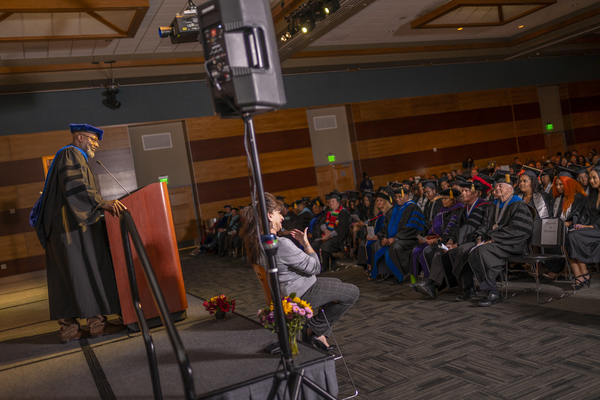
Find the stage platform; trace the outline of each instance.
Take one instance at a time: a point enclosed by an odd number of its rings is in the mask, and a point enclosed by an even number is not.
[[[90,338],[63,344],[58,339],[58,323],[48,320],[48,305],[45,272],[41,271],[15,279],[7,278],[0,280],[0,399],[152,399],[153,394],[145,349],[141,334],[124,332],[95,339]],[[263,328],[257,323],[240,315],[228,313],[227,321],[218,322],[204,310],[201,299],[188,294],[189,307],[186,320],[175,323],[192,364],[196,393],[200,398],[221,399],[265,399],[271,387],[274,373],[279,366],[280,356],[263,353],[263,346],[276,339],[276,335]],[[165,399],[184,398],[183,384],[176,360],[166,333],[162,327],[152,330],[157,353],[161,384]],[[295,364],[305,367],[306,374],[336,397],[338,393],[335,365],[332,356],[300,343],[300,354],[294,358]],[[306,391],[301,398],[315,398],[314,393]],[[285,398],[281,389],[279,399]]]

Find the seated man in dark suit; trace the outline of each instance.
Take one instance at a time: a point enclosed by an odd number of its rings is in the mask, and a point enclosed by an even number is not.
[[[225,229],[219,237],[218,250],[219,248],[219,254],[221,257],[225,256],[231,245],[232,235],[237,235],[239,229],[240,217],[238,213],[238,208],[234,207],[231,210],[231,214]]]

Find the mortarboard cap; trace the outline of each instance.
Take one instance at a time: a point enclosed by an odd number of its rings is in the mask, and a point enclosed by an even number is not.
[[[232,211],[233,210],[239,211],[239,208],[237,207],[232,207]]]
[[[579,165],[571,165],[571,168],[573,168],[575,172],[576,176],[583,173],[588,173],[588,167],[583,166]]]
[[[68,125],[70,126],[71,133],[82,132],[88,132],[92,133],[96,135],[100,141],[102,140],[104,131],[103,130],[87,124],[72,124]]]
[[[519,173],[519,176],[524,174],[529,176],[530,178],[534,179],[538,179],[541,174],[543,171],[540,170],[526,165],[523,165]]]
[[[576,179],[577,177],[577,175],[575,171],[568,168],[563,167],[559,166],[557,169],[558,173],[557,176],[563,176],[568,177],[572,179]]]
[[[442,196],[449,196],[451,200],[452,199],[457,199],[460,197],[461,193],[461,192],[455,189],[446,189],[440,192],[441,197]]]
[[[334,199],[340,199],[340,193],[336,192],[332,192],[328,194],[327,193],[326,198],[327,200]]]
[[[436,189],[436,181],[434,180],[423,180],[422,182],[423,188],[427,188],[428,187],[434,189]]]
[[[514,176],[510,175],[510,172],[505,170],[497,170],[493,177],[494,181],[494,183],[504,183],[511,184],[511,185],[515,183],[517,178]]]
[[[455,180],[459,182],[460,185],[460,182],[467,182],[468,180],[465,176],[461,175],[456,175]]]
[[[385,186],[380,186],[377,190],[378,192],[383,191],[384,191],[388,188]]]
[[[389,193],[385,192],[378,192],[375,197],[377,198],[381,198],[391,203],[393,203],[393,199],[391,195]]]
[[[324,205],[320,197],[314,198],[316,199],[311,200],[310,204],[311,208],[316,205],[316,206],[321,207]]]
[[[231,205],[226,205],[222,208],[231,208]]]
[[[276,196],[276,199],[282,201],[285,199],[285,196]]]
[[[375,192],[369,189],[363,191],[362,196],[365,197],[373,198],[375,196]]]

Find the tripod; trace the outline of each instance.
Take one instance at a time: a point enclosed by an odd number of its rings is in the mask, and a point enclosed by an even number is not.
[[[306,376],[303,369],[295,368],[293,361],[289,344],[289,335],[281,299],[281,293],[279,284],[278,271],[275,257],[278,246],[277,237],[270,233],[265,196],[253,123],[251,114],[245,113],[243,117],[246,133],[245,137],[250,169],[258,197],[258,206],[260,210],[261,221],[264,234],[261,237],[261,243],[267,258],[269,281],[272,293],[275,320],[278,331],[279,347],[280,345],[283,371],[277,371],[274,376],[275,380],[268,397],[269,400],[274,399],[282,383],[286,384],[288,388],[292,388],[291,400],[297,400],[300,396],[302,385],[305,385],[326,399],[333,400],[337,399]]]

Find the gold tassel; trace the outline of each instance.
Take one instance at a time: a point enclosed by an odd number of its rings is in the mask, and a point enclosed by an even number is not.
[[[510,176],[511,175],[507,174],[506,173],[505,178],[506,183],[510,184],[511,183]]]
[[[402,197],[406,196],[405,195],[403,188],[402,187],[401,192]]]
[[[450,199],[454,199],[453,190],[454,189],[450,189],[449,195]]]
[[[473,183],[472,182],[471,191],[471,192],[475,192],[475,187]]]
[[[294,209],[297,209],[297,204],[295,201],[294,205]]]
[[[389,197],[389,202],[392,203],[393,203],[392,197],[390,195]]]

